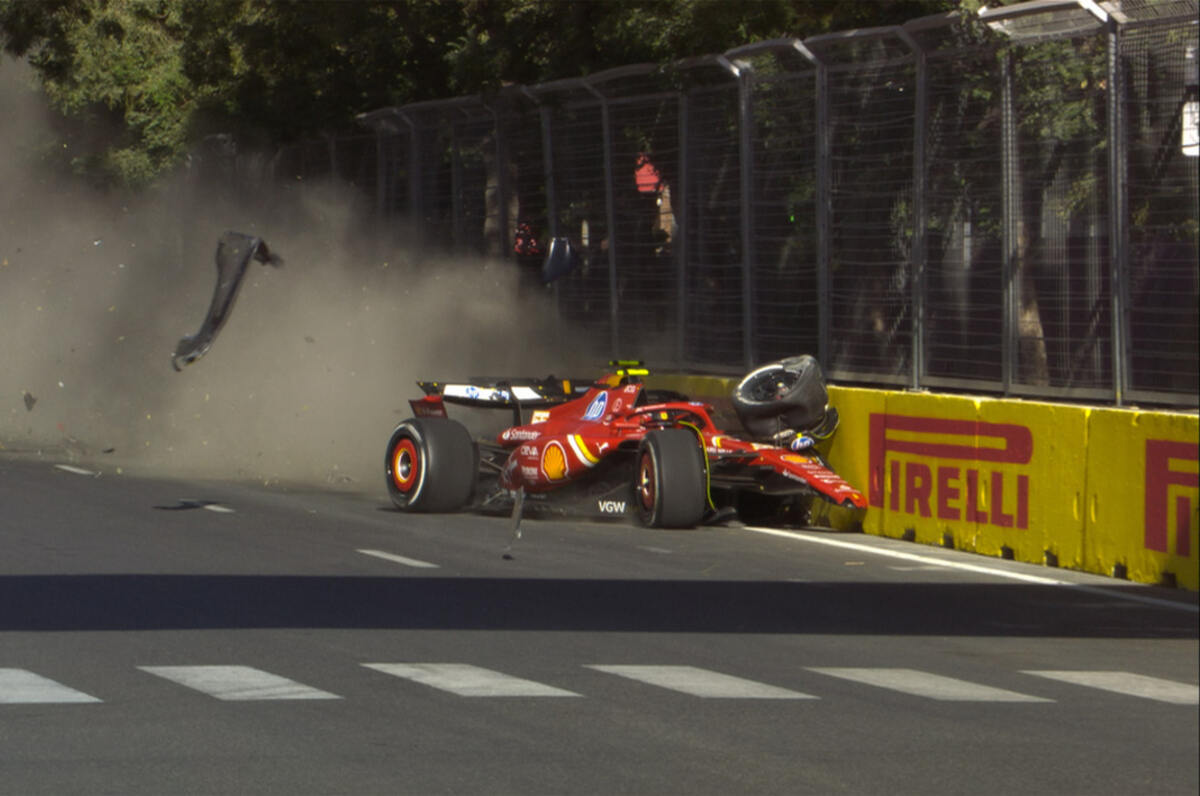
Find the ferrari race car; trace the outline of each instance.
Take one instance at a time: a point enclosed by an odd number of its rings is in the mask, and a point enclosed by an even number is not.
[[[741,436],[722,430],[713,421],[714,407],[672,391],[647,388],[640,362],[611,362],[611,370],[597,381],[569,379],[474,379],[463,383],[417,382],[425,396],[410,401],[413,416],[397,425],[388,442],[385,461],[387,486],[394,506],[404,512],[451,512],[466,508],[511,512],[515,523],[533,506],[558,507],[562,512],[607,517],[631,515],[650,527],[682,528],[740,517],[749,521],[804,524],[813,499],[860,512],[867,506],[864,496],[829,467],[814,446],[834,433],[837,411],[828,405],[824,379],[815,360],[807,356],[782,360],[752,371],[734,389],[731,402],[747,432]],[[446,404],[511,410],[513,422],[492,438],[473,439],[465,425],[447,416]]]

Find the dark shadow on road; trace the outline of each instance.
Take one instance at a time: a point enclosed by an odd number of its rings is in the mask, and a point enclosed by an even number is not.
[[[0,631],[184,630],[301,628],[662,632],[1198,639],[1197,613],[1135,602],[1092,589],[1021,584],[897,584],[837,582],[680,581],[397,577],[127,575],[0,575]],[[1131,586],[1112,586],[1103,590],[1114,593]]]

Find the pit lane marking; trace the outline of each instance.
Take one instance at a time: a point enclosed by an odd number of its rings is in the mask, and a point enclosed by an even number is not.
[[[417,568],[439,568],[439,565],[382,551],[369,549],[359,549],[355,552],[400,564],[406,566]]]
[[[1035,575],[964,562],[937,558],[816,535],[747,525],[744,530],[793,540],[818,544],[898,559],[924,565],[928,565],[993,576],[1042,585],[1058,586],[1089,594],[1200,614],[1200,606],[1106,589],[1043,576]]]

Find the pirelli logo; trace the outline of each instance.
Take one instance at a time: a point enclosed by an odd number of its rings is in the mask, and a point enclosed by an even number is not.
[[[1170,532],[1174,530],[1175,540],[1173,552],[1179,556],[1191,557],[1192,518],[1195,513],[1200,477],[1197,472],[1198,448],[1194,443],[1159,439],[1147,439],[1145,445],[1145,520],[1144,545],[1146,549],[1172,553],[1168,544]]]
[[[1013,472],[1014,466],[1030,464],[1034,448],[1032,431],[1023,425],[876,413],[870,414],[870,505],[917,516],[953,522],[983,523],[998,527],[1028,529],[1029,520],[1030,486],[1028,473]]]

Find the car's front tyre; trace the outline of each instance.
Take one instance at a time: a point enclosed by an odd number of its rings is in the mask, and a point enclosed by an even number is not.
[[[683,528],[695,526],[703,518],[707,505],[707,479],[704,456],[697,434],[687,429],[659,429],[648,433],[639,446],[634,478],[634,499],[641,522],[648,527]]]

